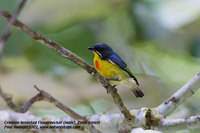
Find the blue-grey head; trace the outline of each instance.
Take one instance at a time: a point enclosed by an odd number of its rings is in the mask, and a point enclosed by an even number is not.
[[[104,43],[95,43],[97,44],[93,44],[95,45],[91,47],[88,47],[88,49],[96,53],[100,56],[101,59],[106,59],[107,58],[114,53],[114,52],[110,46]]]

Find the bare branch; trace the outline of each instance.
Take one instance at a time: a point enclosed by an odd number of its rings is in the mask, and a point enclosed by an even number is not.
[[[176,130],[189,129],[200,128],[200,115],[196,115],[198,116],[193,116],[185,118],[169,119],[163,119],[160,123],[160,124],[157,128],[161,130]]]
[[[77,64],[83,68],[89,73],[93,75],[96,79],[100,81],[102,85],[112,97],[116,104],[120,110],[128,120],[134,120],[134,119],[133,115],[132,117],[129,111],[124,105],[121,98],[114,87],[110,85],[108,81],[101,75],[98,73],[94,67],[90,65],[78,56],[70,51],[59,45],[59,44],[52,40],[50,40],[44,37],[39,33],[33,30],[18,20],[16,19],[13,25],[17,27],[29,35],[34,39],[40,42],[44,45],[52,49],[58,53],[59,55],[64,57],[72,61]],[[0,8],[0,15],[7,19],[8,21],[11,17],[11,14],[5,11]]]
[[[40,100],[40,95],[38,94],[32,98],[26,103],[22,106],[16,106],[12,101],[12,97],[9,95],[3,92],[1,88],[0,89],[0,95],[4,100],[10,108],[16,112],[18,112],[22,113],[26,112],[33,103]]]
[[[3,47],[5,43],[8,39],[10,35],[10,31],[11,27],[16,19],[22,8],[26,1],[27,0],[21,0],[21,1],[18,6],[14,13],[14,14],[8,21],[8,23],[4,31],[0,41],[0,55],[2,53]]]
[[[34,86],[39,92],[39,94],[35,95],[38,97],[37,101],[46,100],[53,104],[57,107],[62,110],[70,116],[75,119],[78,120],[86,121],[87,119],[85,117],[81,116],[73,111],[68,107],[63,104],[57,100],[48,93],[42,90],[40,90],[36,85]],[[32,104],[35,102],[36,102],[35,100]],[[28,111],[28,108],[27,109]]]
[[[175,93],[166,101],[162,103],[162,104],[157,107],[158,112],[165,116],[166,116],[175,109],[183,102],[188,98],[193,95],[194,95],[194,94],[200,87],[200,72],[198,73],[189,81],[181,88]]]
[[[16,106],[12,101],[12,100],[11,96],[7,96],[9,95],[5,93],[0,89],[0,95],[11,109],[17,112],[23,113],[27,111],[31,105],[38,101],[46,101],[46,100],[54,105],[63,111],[71,117],[77,120],[82,121],[88,121],[86,117],[81,116],[72,110],[68,107],[63,104],[53,97],[48,93],[42,90],[40,90],[36,85],[34,86],[39,93],[35,96],[32,98],[22,106]],[[96,129],[93,125],[89,124],[85,124],[87,125],[82,125],[84,126],[88,129],[93,133],[100,133],[100,131]]]

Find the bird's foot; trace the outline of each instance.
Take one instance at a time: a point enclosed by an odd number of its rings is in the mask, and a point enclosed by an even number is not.
[[[115,93],[117,93],[117,89],[115,88],[113,88]]]
[[[105,85],[105,88],[109,88],[110,84],[111,85],[109,81],[107,79],[108,82],[106,83],[109,83]]]
[[[104,87],[109,88],[110,85],[112,86],[115,92],[116,93],[117,93],[117,89],[115,88],[117,85],[111,85],[110,82],[108,81],[112,81],[110,80],[115,81],[122,81],[119,79],[117,79],[105,78],[108,82],[109,83]],[[107,95],[109,92],[107,88],[107,90]]]
[[[114,92],[117,93],[117,89],[115,87],[118,85],[114,85],[112,86],[113,88],[111,89],[114,89]],[[107,90],[107,95],[109,92],[107,88]]]

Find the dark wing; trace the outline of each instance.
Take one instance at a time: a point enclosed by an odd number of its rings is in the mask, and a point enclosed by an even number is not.
[[[129,69],[127,66],[126,68],[122,70],[126,71],[129,75],[129,76],[133,78],[138,86],[139,84],[139,83],[136,78]]]
[[[122,60],[120,56],[115,53],[114,53],[110,56],[109,56],[108,60],[112,63],[116,64],[117,65],[122,69],[125,69],[127,66],[127,64]]]
[[[130,77],[131,77],[135,80],[137,85],[139,85],[139,84],[136,78],[128,68],[126,63],[124,62],[118,54],[114,53],[110,56],[109,55],[108,62],[109,60],[112,64],[113,63],[117,65],[122,69],[128,73]]]

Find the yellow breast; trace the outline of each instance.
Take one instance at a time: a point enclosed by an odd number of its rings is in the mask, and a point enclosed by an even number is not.
[[[109,62],[110,61],[105,60],[101,60],[101,59],[98,54],[97,55],[94,51],[95,58],[94,56],[94,63],[95,67],[97,70],[103,77],[111,79],[122,79],[122,76],[123,78],[125,73],[121,70],[122,69],[118,66]]]

